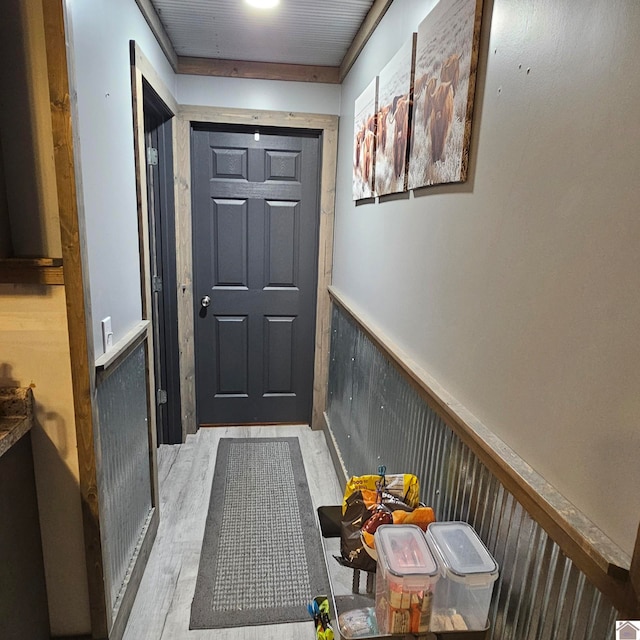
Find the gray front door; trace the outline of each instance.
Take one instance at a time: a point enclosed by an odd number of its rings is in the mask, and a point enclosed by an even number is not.
[[[197,411],[199,424],[309,423],[312,405],[319,211],[318,203],[319,163],[319,137],[261,134],[257,142],[252,133],[193,129],[192,140],[194,283]]]

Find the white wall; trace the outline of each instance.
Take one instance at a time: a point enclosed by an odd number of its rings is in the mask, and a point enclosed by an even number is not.
[[[140,271],[134,153],[129,43],[132,39],[136,41],[169,90],[175,95],[175,76],[146,23],[134,0],[67,0],[71,25],[76,88],[78,99],[78,122],[87,240],[95,355],[102,354],[101,319],[111,315],[115,343],[141,319]]]
[[[395,0],[343,85],[338,170],[334,284],[483,422],[532,465],[627,552],[631,553],[640,514],[640,426],[640,341],[637,334],[640,315],[640,228],[639,203],[640,123],[636,115],[640,101],[640,36],[640,4],[634,1],[587,0],[577,12],[571,0],[495,0],[489,43],[481,53],[469,178],[466,184],[426,189],[420,196],[355,207],[350,198],[354,100],[423,19],[435,1]]]
[[[179,75],[177,79],[179,104],[187,105],[210,106],[229,108],[240,108],[338,115],[340,111],[340,97],[341,89],[339,85],[296,82],[275,81],[234,78],[221,78],[187,75]]]

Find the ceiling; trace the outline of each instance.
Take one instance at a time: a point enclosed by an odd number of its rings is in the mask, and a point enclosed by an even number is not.
[[[338,69],[352,62],[354,47],[360,50],[392,0],[280,0],[280,5],[274,9],[260,10],[251,7],[243,0],[136,0],[159,40],[163,39],[180,66],[193,66],[196,59],[202,70],[204,60],[217,61],[240,61],[248,63],[291,65]],[[208,65],[212,75],[232,75],[219,70],[229,65]]]

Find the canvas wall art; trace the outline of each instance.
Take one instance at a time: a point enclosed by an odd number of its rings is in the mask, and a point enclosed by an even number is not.
[[[375,190],[378,196],[405,191],[407,187],[407,160],[409,148],[408,144],[410,127],[411,100],[416,34],[413,34],[412,38],[402,47],[380,73],[378,88],[378,106],[375,175]]]
[[[356,200],[375,196],[375,163],[376,129],[377,95],[378,79],[377,76],[367,87],[355,101],[353,176],[353,199]]]
[[[467,176],[469,148],[483,0],[441,0],[419,25],[417,40],[408,188],[412,189],[428,185],[465,181]]]

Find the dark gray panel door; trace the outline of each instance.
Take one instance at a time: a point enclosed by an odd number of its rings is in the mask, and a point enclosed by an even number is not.
[[[193,129],[192,140],[195,334],[197,411],[199,424],[310,422],[312,401],[318,240],[319,141],[317,137],[293,137],[286,135],[261,135],[257,142],[253,134]]]

